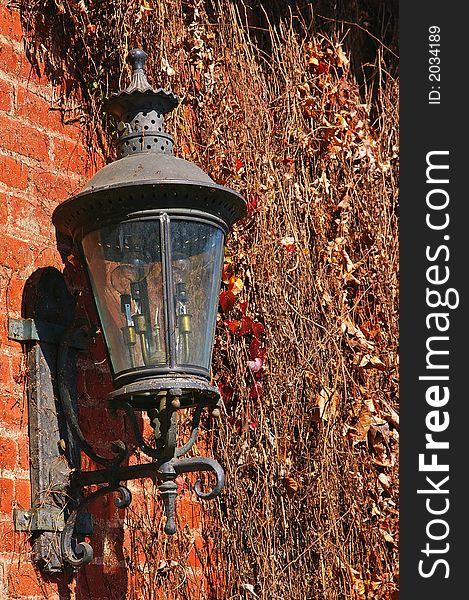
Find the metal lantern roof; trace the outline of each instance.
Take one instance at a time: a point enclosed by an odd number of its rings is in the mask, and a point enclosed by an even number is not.
[[[164,130],[164,115],[177,107],[178,99],[174,94],[160,89],[153,89],[148,82],[143,68],[146,56],[142,50],[132,50],[128,56],[133,69],[130,87],[110,97],[105,104],[105,109],[118,120],[119,139],[118,144],[118,159],[98,171],[87,183],[82,191],[60,204],[53,213],[53,223],[60,231],[80,240],[86,233],[107,224],[138,217],[144,213],[169,210],[195,213],[202,212],[210,215],[227,229],[246,213],[246,201],[241,195],[230,189],[217,184],[201,169],[194,164],[173,155],[173,138]]]

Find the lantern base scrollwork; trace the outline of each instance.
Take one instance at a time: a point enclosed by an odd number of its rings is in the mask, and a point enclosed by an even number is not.
[[[92,471],[75,470],[70,477],[70,501],[67,507],[69,513],[60,537],[61,557],[67,566],[77,569],[93,559],[92,545],[80,539],[76,532],[77,518],[95,499],[109,493],[117,493],[114,503],[119,508],[127,508],[133,499],[124,482],[134,479],[151,478],[158,486],[164,509],[165,523],[164,532],[168,535],[176,534],[176,499],[178,492],[177,477],[184,473],[208,471],[215,476],[216,482],[211,491],[203,492],[199,479],[193,488],[200,499],[207,500],[214,498],[220,493],[224,485],[225,476],[222,468],[216,460],[210,458],[196,457],[180,458],[191,449],[196,440],[202,413],[205,408],[216,409],[217,398],[211,397],[197,403],[194,409],[190,434],[188,440],[181,447],[177,447],[177,412],[180,407],[177,388],[171,389],[159,399],[159,409],[153,408],[147,411],[154,433],[155,444],[151,445],[145,440],[139,420],[136,414],[137,408],[127,401],[113,402],[113,409],[123,410],[131,425],[137,445],[141,451],[151,458],[152,462],[134,465],[125,464],[129,454],[126,444],[119,439],[110,445],[114,457],[104,457],[94,450],[81,431],[73,404],[67,371],[69,347],[76,342],[76,335],[83,335],[83,324],[77,322],[65,330],[59,346],[57,372],[57,378],[60,406],[70,431],[81,450],[103,468]],[[91,485],[100,487],[83,497],[83,490]]]

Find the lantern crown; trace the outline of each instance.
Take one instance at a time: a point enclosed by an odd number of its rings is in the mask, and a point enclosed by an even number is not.
[[[119,139],[118,144],[118,156],[123,157],[134,153],[149,152],[172,154],[173,144],[173,137],[165,132],[164,123],[164,115],[173,110],[178,104],[178,98],[174,93],[166,91],[161,88],[157,89],[152,88],[148,82],[144,69],[146,57],[146,53],[140,49],[132,49],[127,57],[132,67],[131,83],[128,87],[115,94],[111,95],[104,105],[104,110],[114,117],[118,122]]]

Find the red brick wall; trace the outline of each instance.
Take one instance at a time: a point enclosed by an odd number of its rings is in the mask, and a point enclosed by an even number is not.
[[[92,173],[88,166],[90,157],[83,143],[79,124],[62,124],[59,110],[53,110],[54,90],[50,80],[32,70],[24,52],[21,21],[18,12],[7,7],[7,0],[0,0],[0,396],[0,599],[87,599],[100,600],[142,597],[133,595],[131,576],[126,567],[124,556],[129,554],[130,535],[123,527],[124,511],[116,509],[110,496],[103,497],[91,508],[95,518],[95,534],[91,540],[96,555],[91,564],[81,569],[76,579],[68,576],[44,577],[36,569],[31,559],[28,534],[14,531],[12,515],[13,508],[30,508],[29,451],[24,358],[21,345],[8,339],[7,328],[8,317],[20,317],[23,288],[27,278],[40,267],[52,266],[62,271],[64,267],[58,251],[51,216],[57,203],[79,190]],[[109,389],[109,378],[102,341],[98,339],[91,349],[91,356],[80,358],[79,401],[83,430],[91,436],[98,448],[108,451],[108,442],[124,435],[124,421],[96,405]],[[195,547],[203,546],[200,534],[200,505],[186,489],[178,503],[179,527],[191,532],[195,542],[181,559],[188,567],[188,580],[197,580],[201,565],[196,556]],[[78,289],[82,286],[80,270],[72,261],[67,267],[73,285]],[[138,483],[129,484],[134,494],[133,511],[144,505]],[[82,310],[93,313],[86,291],[80,302]]]
[[[24,359],[21,345],[7,339],[7,317],[20,317],[23,288],[26,280],[38,267],[53,266],[63,271],[63,265],[56,246],[55,231],[51,222],[51,214],[57,203],[79,189],[91,174],[86,168],[87,154],[82,142],[82,133],[78,124],[62,125],[60,111],[53,110],[53,87],[46,77],[37,75],[31,68],[23,49],[21,21],[18,12],[7,8],[7,0],[0,0],[0,346],[0,598],[106,598],[121,597],[126,587],[124,562],[111,561],[109,574],[102,564],[103,548],[111,547],[123,537],[122,527],[106,528],[99,518],[100,514],[117,516],[111,499],[104,499],[101,507],[95,507],[98,515],[94,544],[96,559],[79,576],[76,584],[66,577],[44,579],[31,562],[28,534],[13,531],[12,509],[16,507],[30,508],[27,406],[24,385]],[[89,401],[89,394],[83,389],[82,396]],[[106,531],[106,542],[101,532]]]

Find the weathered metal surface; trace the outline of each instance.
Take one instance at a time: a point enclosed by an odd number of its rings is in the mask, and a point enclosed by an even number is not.
[[[52,323],[45,323],[36,321],[32,319],[22,319],[8,318],[8,337],[13,340],[20,341],[42,341],[52,343],[57,343],[63,331],[63,327],[57,325]]]
[[[48,531],[53,532],[60,531],[64,528],[65,522],[63,510],[57,507],[52,506],[46,509],[44,508],[31,509],[27,510],[15,509],[13,514],[15,527],[16,531]]]
[[[57,357],[57,337],[73,316],[75,301],[68,291],[62,276],[58,270],[50,267],[35,272],[27,281],[23,296],[23,314],[25,319],[11,323],[10,332],[26,344],[28,413],[30,452],[30,472],[32,505],[30,510],[15,513],[15,523],[22,531],[30,515],[28,529],[36,533],[33,538],[33,557],[39,567],[47,572],[63,572],[64,565],[60,557],[59,531],[67,517],[66,506],[69,493],[69,479],[71,471],[80,467],[80,456],[76,445],[58,408],[55,380]],[[70,386],[74,386],[74,367],[70,372]],[[68,359],[74,362],[74,349]]]

